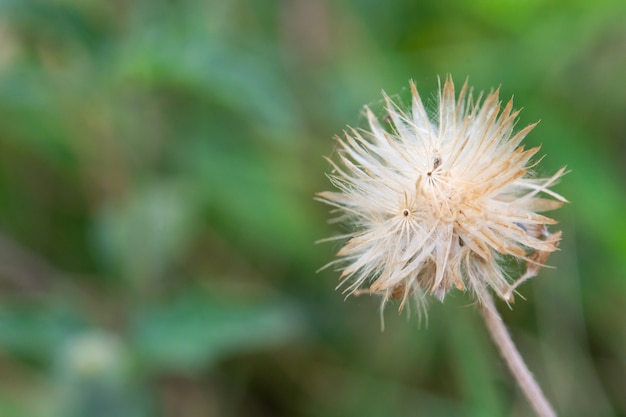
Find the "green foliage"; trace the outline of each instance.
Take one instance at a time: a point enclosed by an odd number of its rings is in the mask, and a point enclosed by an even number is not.
[[[194,291],[183,295],[165,305],[157,305],[138,312],[132,331],[138,361],[146,363],[147,370],[163,370],[196,373],[226,357],[279,345],[290,339],[302,329],[303,323],[296,309],[283,301],[276,300],[262,304],[236,303],[200,295]]]
[[[343,301],[334,271],[314,272],[333,258],[337,245],[312,243],[342,230],[326,223],[327,209],[313,201],[314,193],[329,188],[324,160],[345,125],[363,126],[362,104],[381,110],[380,90],[406,98],[408,81],[413,78],[427,101],[437,89],[437,77],[451,72],[458,84],[468,76],[477,89],[501,88],[504,99],[514,94],[516,107],[524,107],[518,127],[542,119],[527,139],[527,146],[541,145],[546,157],[538,174],[549,174],[566,164],[571,171],[556,189],[573,203],[554,214],[565,234],[561,250],[535,280],[523,286],[513,311],[500,306],[516,342],[562,416],[626,416],[623,387],[626,383],[626,328],[619,323],[626,315],[626,249],[624,145],[626,6],[619,0],[558,2],[554,1],[378,2],[369,0],[260,2],[256,1],[142,0],[132,1],[0,0],[0,417],[120,416],[251,416],[528,415],[529,411],[488,339],[468,297],[458,293],[442,305],[432,300],[427,328],[397,316],[389,305],[385,333],[380,333],[376,298],[358,297]]]

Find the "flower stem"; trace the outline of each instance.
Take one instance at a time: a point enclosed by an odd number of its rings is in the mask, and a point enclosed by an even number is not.
[[[485,288],[480,297],[482,302],[481,308],[486,325],[493,339],[514,377],[539,417],[556,417],[556,413],[544,395],[541,389],[532,375],[514,344],[503,322],[501,317],[497,311],[491,296]]]

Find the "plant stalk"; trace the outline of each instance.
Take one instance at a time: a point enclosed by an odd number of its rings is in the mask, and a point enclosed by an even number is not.
[[[481,308],[486,325],[490,333],[492,338],[514,377],[535,411],[538,417],[556,417],[556,413],[544,395],[541,389],[526,365],[515,345],[496,308],[492,298],[486,288],[481,295]]]

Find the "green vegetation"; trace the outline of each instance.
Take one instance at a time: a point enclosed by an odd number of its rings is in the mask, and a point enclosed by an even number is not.
[[[459,85],[467,76],[477,89],[501,88],[503,99],[515,95],[515,107],[524,107],[518,127],[542,120],[526,141],[528,147],[540,144],[546,156],[539,169],[546,176],[566,164],[572,172],[554,189],[573,202],[553,214],[565,234],[560,248],[537,278],[522,286],[513,310],[499,306],[524,357],[562,416],[626,416],[626,195],[626,123],[626,4],[622,1],[409,1],[101,0],[0,0],[0,417],[411,416],[527,416],[530,411],[488,337],[470,297],[458,292],[441,303],[432,299],[427,326],[396,314],[393,304],[386,309],[386,331],[380,332],[377,297],[344,298],[335,289],[339,275],[331,270],[314,272],[333,258],[338,245],[313,243],[342,230],[327,222],[327,207],[312,200],[315,192],[330,188],[322,155],[329,155],[345,125],[364,126],[362,104],[382,110],[380,90],[406,101],[409,78],[414,80],[426,100],[437,91],[437,76],[450,73]]]

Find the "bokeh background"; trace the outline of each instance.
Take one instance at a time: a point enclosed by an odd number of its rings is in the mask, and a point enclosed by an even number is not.
[[[0,417],[411,416],[527,416],[532,414],[490,341],[471,299],[462,293],[451,294],[444,303],[430,302],[428,326],[387,307],[385,331],[381,333],[377,297],[344,298],[336,289],[338,273],[316,270],[333,258],[338,245],[313,243],[342,229],[327,223],[329,209],[313,200],[314,193],[329,188],[323,156],[333,153],[333,137],[347,125],[364,126],[363,104],[382,111],[380,89],[406,102],[409,78],[414,80],[427,101],[436,99],[437,77],[451,74],[459,85],[467,76],[477,89],[501,88],[503,99],[514,95],[516,107],[524,109],[518,126],[542,120],[526,140],[547,155],[537,170],[547,176],[566,164],[571,171],[555,189],[572,202],[554,214],[564,232],[563,244],[537,278],[523,286],[513,310],[499,306],[517,344],[551,400],[562,416],[626,416],[626,3],[622,0],[526,0],[429,1],[319,0],[136,0],[0,0]]]

